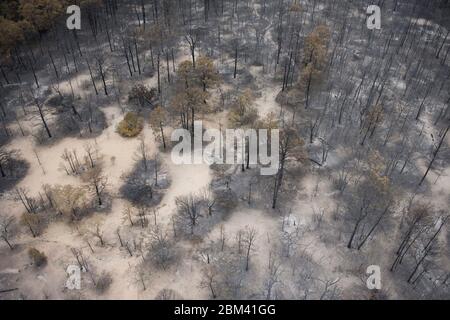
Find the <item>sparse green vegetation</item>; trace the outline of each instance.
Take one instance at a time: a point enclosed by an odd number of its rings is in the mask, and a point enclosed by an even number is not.
[[[142,131],[143,127],[143,118],[139,117],[136,113],[132,112],[128,112],[125,116],[123,120],[118,124],[117,130],[120,135],[124,137],[130,138],[131,137],[136,137]]]

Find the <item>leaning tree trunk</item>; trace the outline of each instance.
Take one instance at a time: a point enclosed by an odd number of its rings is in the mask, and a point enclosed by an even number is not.
[[[2,237],[3,239],[9,247],[11,251],[12,249],[13,251],[13,246],[12,245],[6,237]]]

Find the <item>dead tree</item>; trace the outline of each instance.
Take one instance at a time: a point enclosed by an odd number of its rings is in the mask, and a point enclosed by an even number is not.
[[[441,148],[445,140],[446,136],[450,129],[450,123],[445,130],[442,136],[438,145],[432,155],[432,158],[429,164],[425,173],[419,183],[419,186],[422,185],[422,184],[427,176],[432,167]]]
[[[200,285],[201,288],[205,288],[209,289],[212,298],[215,299],[217,298],[217,288],[219,284],[218,281],[218,274],[214,266],[210,266],[203,269],[202,278]]]
[[[185,35],[185,39],[189,46],[190,51],[192,59],[193,68],[195,69],[196,68],[195,51],[196,50],[199,38],[199,35],[197,30],[192,30],[194,29],[190,28],[187,35]]]
[[[11,150],[12,149],[8,150],[4,147],[2,145],[0,148],[0,173],[1,177],[5,177],[13,172],[14,172],[14,160],[18,159],[20,155],[20,151],[15,149]]]
[[[132,219],[133,213],[133,207],[129,205],[123,209],[123,219],[129,222],[130,224],[130,226],[134,226],[133,217]]]
[[[269,260],[267,272],[263,285],[264,285],[265,295],[265,299],[270,301],[273,297],[273,290],[276,285],[281,282],[280,275],[281,277],[281,264],[279,260],[278,260],[273,252],[269,252]]]
[[[418,239],[425,233],[427,232],[429,228],[430,208],[423,205],[418,205],[420,206],[408,210],[406,214],[405,220],[405,224],[406,228],[401,238],[400,244],[398,248],[395,253],[396,256],[390,270],[395,271],[399,264],[401,264],[404,258]]]
[[[164,231],[161,228],[157,227],[152,230],[151,235],[151,241],[149,254],[151,259],[156,266],[165,270],[166,270],[175,259],[176,257],[176,251],[174,243],[169,237],[168,233]]]
[[[187,225],[190,230],[190,234],[193,235],[196,227],[199,223],[199,219],[203,216],[201,212],[201,204],[197,196],[193,194],[189,194],[191,195],[177,197],[175,200],[178,212],[178,217],[181,224]]]
[[[247,227],[244,231],[243,238],[243,243],[245,247],[246,257],[246,265],[245,270],[248,271],[249,269],[249,265],[251,253],[255,250],[255,242],[257,233],[256,229]]]
[[[43,125],[48,136],[48,138],[52,138],[52,135],[47,122],[46,115],[46,109],[44,108],[44,104],[43,102],[39,102],[39,99],[38,98],[34,98],[34,104],[37,110],[38,115]]]
[[[449,219],[450,215],[448,215],[444,217],[441,217],[440,221],[439,226],[435,231],[424,247],[421,253],[421,257],[418,260],[415,266],[409,276],[407,281],[412,282],[414,276],[424,261],[430,254],[432,252],[433,246],[436,242],[441,231],[444,226]]]
[[[92,235],[96,237],[100,242],[101,246],[104,246],[105,242],[104,241],[103,232],[100,228],[99,224],[97,224],[93,232],[92,230]]]
[[[272,203],[272,208],[275,209],[276,208],[279,192],[282,186],[284,175],[286,168],[287,161],[291,158],[301,160],[303,156],[303,146],[304,142],[298,135],[296,130],[292,127],[285,127],[280,131],[279,152],[279,165],[276,175],[275,173],[274,183]]]
[[[37,213],[38,207],[37,200],[32,197],[28,196],[28,190],[20,187],[15,189],[16,197],[16,199],[20,201],[23,205],[28,213],[33,213],[33,214]]]
[[[86,153],[86,157],[91,168],[94,168],[96,165],[98,158],[98,148],[94,145],[89,143],[84,146],[84,149]]]
[[[103,205],[103,195],[104,195],[108,180],[106,175],[103,172],[101,167],[96,167],[89,170],[86,174],[86,178],[89,184],[89,188],[92,190],[95,195],[97,199],[98,205],[101,206]]]
[[[135,155],[136,160],[141,162],[146,172],[148,171],[148,161],[150,157],[148,147],[145,141],[145,137],[146,136],[142,135],[139,138],[139,145]]]
[[[16,221],[14,216],[4,216],[0,217],[0,238],[7,244],[11,251],[15,248],[14,247],[11,243],[12,238],[17,234]]]

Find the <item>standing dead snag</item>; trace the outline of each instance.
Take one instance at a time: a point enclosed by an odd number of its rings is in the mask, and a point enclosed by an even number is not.
[[[158,225],[157,221],[157,217],[159,213],[158,208],[155,209],[154,207],[152,211],[154,220],[154,226],[157,226]]]
[[[199,34],[198,30],[193,30],[195,29],[190,28],[185,36],[185,39],[189,46],[190,51],[192,59],[192,64],[194,69],[196,68],[195,51],[199,38]]]
[[[167,117],[167,111],[163,108],[161,106],[157,106],[150,114],[150,124],[152,128],[154,135],[160,138],[163,144],[164,151],[166,148],[166,142],[164,134],[164,127]]]
[[[17,200],[21,202],[28,213],[37,213],[38,208],[38,204],[36,200],[32,197],[28,196],[28,190],[24,188],[20,187],[15,189],[16,199]]]
[[[80,174],[82,169],[82,165],[79,160],[78,157],[77,153],[75,149],[71,150],[64,149],[64,151],[61,157],[65,162],[67,164],[61,164],[61,165],[64,169],[68,175],[76,175]]]
[[[225,247],[225,243],[227,238],[226,235],[224,226],[223,223],[220,227],[220,237],[221,251],[223,252]]]
[[[87,64],[90,75],[91,81],[93,85],[96,95],[98,95],[98,91],[96,86],[94,78],[91,67],[89,63],[88,59],[86,59],[86,64]]]
[[[101,246],[104,246],[105,242],[104,241],[103,232],[100,228],[99,224],[96,224],[95,229],[91,232],[93,236],[95,236],[100,242]]]
[[[201,196],[203,199],[201,200],[203,200],[208,212],[208,216],[212,216],[213,211],[216,204],[216,198],[212,189],[210,185],[209,187],[205,187],[201,192]]]
[[[433,153],[432,158],[423,177],[422,178],[419,183],[419,187],[423,182],[427,176],[432,167],[435,160],[440,150],[450,129],[450,124],[449,124],[443,134],[438,145]]]
[[[286,126],[286,127],[280,130],[279,153],[279,167],[274,179],[274,185],[272,203],[272,208],[275,209],[277,204],[278,197],[283,181],[284,173],[286,169],[286,164],[289,159],[292,158],[298,161],[304,158],[304,152],[303,147],[304,143],[302,139],[299,137],[298,132],[294,127],[290,127]]]
[[[84,145],[84,149],[86,153],[86,162],[88,162],[90,167],[90,168],[94,168],[99,160],[99,156],[98,153],[99,151],[97,147],[98,146],[88,143]]]
[[[281,240],[282,248],[283,251],[286,258],[290,258],[292,253],[294,252],[298,244],[300,236],[301,236],[299,226],[295,226],[295,228],[290,228],[286,230],[282,230]],[[283,225],[285,222],[285,217],[283,220]]]
[[[11,243],[12,238],[17,234],[17,230],[16,221],[14,217],[15,216],[4,216],[0,217],[0,238],[7,244],[11,251],[14,247]]]
[[[438,240],[438,236],[444,226],[450,218],[450,214],[446,216],[442,217],[441,216],[438,222],[438,227],[436,228],[434,233],[430,238],[426,244],[421,252],[421,256],[418,260],[407,281],[412,283],[413,278],[417,272],[419,268],[423,263],[426,258],[431,254],[433,247],[437,241]],[[418,279],[418,277],[421,275],[417,276],[414,282]]]
[[[156,188],[156,183],[155,178],[158,170],[160,170],[159,166],[155,166],[153,161],[148,158],[151,155],[145,150],[145,152],[139,155],[138,153],[135,159],[137,162],[133,169],[128,173],[122,175],[122,179],[124,180],[124,185],[121,187],[120,192],[135,205],[148,205],[152,204]],[[147,169],[145,169],[145,162],[147,165]],[[140,157],[143,157],[147,160],[144,160]]]
[[[71,251],[73,255],[77,261],[78,265],[80,268],[81,269],[85,268],[84,261],[85,261],[83,255],[82,256],[82,251],[75,248],[71,248]]]
[[[139,270],[137,274],[138,279],[137,280],[142,284],[143,290],[144,291],[146,291],[146,288],[144,276],[145,275],[144,271],[140,270]]]
[[[140,224],[142,228],[143,228],[148,225],[147,214],[149,208],[145,205],[140,205],[138,209],[138,215]]]
[[[199,220],[203,216],[201,212],[201,203],[199,198],[193,194],[189,194],[191,195],[176,197],[175,202],[177,207],[179,222],[190,229],[190,235],[194,235],[195,228],[197,227]]]
[[[47,122],[46,115],[47,111],[44,107],[44,103],[40,102],[38,98],[36,96],[34,99],[34,103],[37,110],[38,115],[43,125],[48,136],[48,138],[52,138],[52,135]]]
[[[97,282],[94,276],[93,272],[90,267],[87,260],[84,255],[81,249],[71,248],[71,251],[73,255],[76,259],[79,266],[81,270],[88,273],[90,277],[93,284],[96,285]]]
[[[134,226],[134,224],[132,216],[134,215],[133,211],[133,207],[131,205],[127,205],[123,210],[123,220],[128,221],[130,224],[130,226]]]
[[[366,178],[358,184],[352,195],[351,203],[347,211],[347,217],[353,224],[351,234],[346,247],[350,249],[354,247],[355,243],[358,250],[363,246],[377,228],[391,212],[391,206],[393,205],[394,199],[389,178],[383,175],[383,167],[381,163],[382,160],[377,153],[370,155],[369,164],[370,168],[366,173]]]
[[[105,77],[105,73],[103,63],[103,59],[97,58],[98,68],[99,66],[99,71],[102,81],[105,95],[107,96],[108,94],[106,83]]]
[[[243,232],[244,234],[243,230],[239,230],[236,235],[237,247],[237,253],[240,255],[242,252],[242,248]]]
[[[236,98],[229,113],[229,118],[230,124],[235,127],[239,127],[245,130],[247,128],[254,128],[255,125],[258,118],[258,113],[257,109],[253,106],[254,100],[254,96],[250,90],[245,90],[243,93],[236,97]],[[245,157],[247,164],[247,169],[249,169],[250,155],[250,140],[253,139],[249,136],[242,136],[241,141],[238,141],[238,146],[240,143],[245,154],[242,159],[241,166],[241,170],[245,172]]]
[[[6,177],[14,174],[14,164],[15,160],[19,158],[20,154],[20,151],[15,149],[11,150],[7,150],[4,146],[0,146],[0,176],[2,177]]]
[[[212,298],[215,299],[217,298],[217,288],[219,284],[218,281],[218,274],[216,268],[213,266],[208,266],[208,267],[203,268],[202,279],[200,283],[200,288],[205,288],[209,289]]]
[[[122,238],[120,234],[120,230],[119,226],[116,230],[117,235],[119,240],[120,246],[123,247],[123,242]]]
[[[93,168],[86,172],[85,175],[84,179],[88,180],[89,186],[89,187],[94,194],[96,196],[98,205],[101,206],[103,205],[103,195],[104,195],[108,180],[106,176],[103,172],[101,167],[99,166],[94,168]]]
[[[395,271],[396,269],[402,262],[407,253],[408,253],[416,241],[421,238],[421,236],[429,230],[429,226],[431,213],[431,208],[424,205],[420,205],[416,207],[408,210],[406,214],[404,225],[405,225],[405,230],[401,238],[400,244],[395,254],[396,256],[394,261],[389,271]]]
[[[273,252],[270,252],[269,256],[269,260],[267,274],[263,283],[265,292],[265,299],[270,301],[273,297],[273,291],[276,285],[281,282],[280,278],[281,274],[281,263],[277,258]]]
[[[160,157],[158,153],[159,152],[155,152],[154,159],[154,185],[157,186],[158,186],[158,175],[160,168],[161,160],[160,162]]]
[[[245,247],[246,257],[246,266],[245,270],[248,271],[249,269],[249,265],[251,252],[255,250],[255,242],[257,233],[256,229],[252,228],[246,227],[243,234],[243,243]]]
[[[151,233],[151,239],[150,249],[149,253],[150,259],[156,266],[165,270],[169,267],[172,262],[176,259],[177,254],[174,242],[169,238],[168,232],[163,231],[160,227],[155,227]]]
[[[133,254],[130,247],[128,242],[126,242],[125,245],[125,247],[127,251],[131,258],[133,255]]]
[[[136,162],[137,161],[141,162],[145,171],[147,172],[148,168],[148,162],[150,158],[149,150],[148,146],[145,141],[145,135],[141,134],[139,138],[139,145],[137,150],[135,154],[136,158]]]

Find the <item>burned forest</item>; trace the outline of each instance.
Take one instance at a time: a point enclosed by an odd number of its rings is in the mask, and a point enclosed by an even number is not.
[[[7,0],[0,1],[0,300],[118,299],[167,300],[374,300],[450,299],[450,1],[442,0]]]

